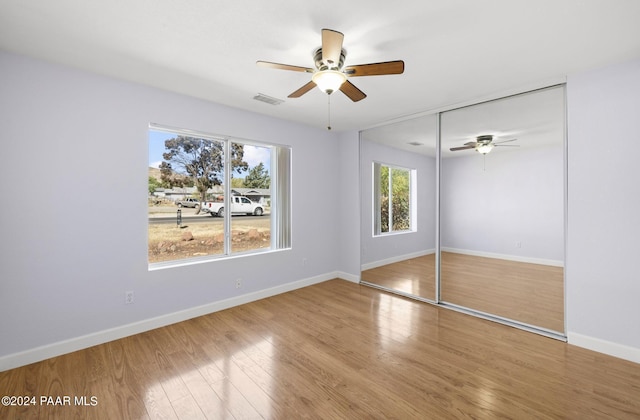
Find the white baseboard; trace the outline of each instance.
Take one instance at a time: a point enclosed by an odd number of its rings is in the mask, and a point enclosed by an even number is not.
[[[362,264],[361,269],[363,271],[394,263],[404,261],[410,259],[432,254],[435,254],[435,249],[428,249],[430,250],[425,250],[407,254],[392,257],[368,263]]]
[[[601,353],[627,360],[636,363],[640,363],[640,348],[636,348],[608,341],[580,334],[569,332],[567,336],[568,343],[574,345]]]
[[[445,252],[448,252],[481,257],[507,260],[512,261],[536,264],[559,267],[564,267],[564,263],[563,261],[538,258],[494,253],[480,251],[443,247],[440,249]]]
[[[280,294],[336,278],[342,278],[349,281],[355,281],[348,273],[332,272],[321,275],[246,294],[188,309],[89,334],[0,357],[0,372],[44,360],[53,357],[79,350],[172,324],[226,309]]]
[[[335,278],[339,278],[348,281],[355,283],[360,283],[360,275],[355,275],[339,271],[341,272],[335,272]]]

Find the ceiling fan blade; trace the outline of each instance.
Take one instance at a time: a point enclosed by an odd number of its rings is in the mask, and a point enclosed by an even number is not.
[[[357,87],[347,80],[340,87],[340,91],[341,91],[354,102],[356,102],[366,98],[366,94],[359,89]]]
[[[400,74],[404,73],[404,61],[400,60],[386,62],[365,64],[348,66],[344,68],[344,73],[350,77],[367,76],[379,75]]]
[[[494,147],[520,147],[520,145],[510,145],[498,144],[494,144]]]
[[[316,87],[316,83],[312,81],[311,81],[306,84],[300,88],[289,95],[287,96],[290,98],[297,98],[299,97]]]
[[[330,68],[339,66],[344,35],[340,32],[329,29],[322,29],[322,59],[325,64],[329,65]]]
[[[498,142],[493,142],[494,145],[496,145],[504,143],[512,142],[518,140],[517,138],[513,138],[515,139],[511,139]]]
[[[257,61],[256,64],[260,67],[270,68],[277,69],[312,73],[313,69],[305,67],[296,66],[264,61]]]
[[[477,142],[468,142],[463,145],[467,146],[470,146],[475,147],[477,144]]]
[[[450,151],[458,151],[463,150],[474,149],[475,148],[475,144],[473,145],[469,145],[458,147],[450,148]]]

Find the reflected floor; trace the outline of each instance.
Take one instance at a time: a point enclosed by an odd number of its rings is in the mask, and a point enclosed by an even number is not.
[[[430,254],[366,270],[361,273],[361,280],[389,289],[435,301],[435,254]]]
[[[558,332],[564,332],[564,301],[563,268],[552,266],[465,255],[447,252],[442,252],[441,271],[442,275],[441,286],[441,300],[447,302]]]
[[[450,303],[558,332],[564,332],[564,301],[563,268],[558,267],[474,256],[446,252],[442,252],[442,271],[441,300]],[[435,256],[432,254],[363,271],[361,276],[362,280],[393,290],[434,300],[435,296]]]

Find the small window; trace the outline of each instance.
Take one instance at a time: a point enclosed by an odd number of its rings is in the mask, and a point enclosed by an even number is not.
[[[154,125],[149,129],[148,251],[149,267],[167,266],[192,260],[205,260],[243,253],[254,253],[290,247],[290,148],[183,130],[166,128]]]
[[[414,211],[415,205],[414,199],[415,195],[413,191],[415,187],[415,170],[374,162],[373,166],[374,196],[374,235],[380,235],[397,232],[415,231]]]

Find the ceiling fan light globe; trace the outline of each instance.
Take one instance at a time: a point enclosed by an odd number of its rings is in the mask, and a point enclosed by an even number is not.
[[[339,89],[342,84],[346,81],[346,75],[340,71],[330,70],[322,70],[324,71],[319,71],[313,74],[312,81],[317,85],[319,89],[325,93],[330,94],[335,91]]]
[[[493,148],[495,146],[492,144],[482,144],[484,145],[479,145],[476,147],[476,151],[484,155],[488,154]]]

